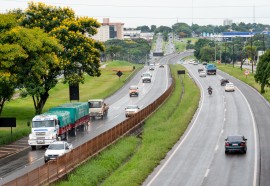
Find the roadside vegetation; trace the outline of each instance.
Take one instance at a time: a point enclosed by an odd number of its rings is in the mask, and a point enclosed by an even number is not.
[[[255,81],[254,74],[251,73],[251,69],[250,72],[247,76],[244,74],[244,70],[241,70],[240,67],[236,66],[233,69],[233,66],[229,64],[217,64],[218,69],[223,71],[240,80],[246,83],[254,88],[259,92],[261,91],[261,87],[260,84]],[[265,93],[261,95],[263,95],[270,103],[270,87],[265,87]]]
[[[85,83],[79,85],[80,89],[80,101],[84,102],[91,98],[103,98],[107,97],[116,91],[125,84],[126,80],[130,78],[132,74],[135,74],[137,70],[141,67],[141,65],[130,63],[123,61],[114,61],[107,64],[105,68],[101,68],[101,77],[92,77],[85,74]],[[33,104],[32,98],[30,96],[23,98],[20,97],[12,99],[6,103],[1,116],[4,117],[16,117],[16,128],[13,128],[13,132],[12,137],[10,133],[10,128],[1,128],[0,133],[0,145],[9,143],[16,140],[28,135],[30,131],[30,127],[26,126],[28,121],[29,123],[35,114],[35,110]],[[69,88],[68,84],[63,84],[61,78],[60,81],[54,88],[49,91],[49,97],[47,102],[44,108],[45,113],[49,108],[65,103],[69,102]],[[120,81],[116,73],[119,69],[123,74],[120,79]],[[135,71],[133,70],[133,66],[135,66]]]
[[[141,137],[139,142],[137,141],[137,146],[130,145],[133,149],[133,154],[127,153],[125,158],[121,157],[117,160],[115,159],[116,155],[112,152],[117,151],[125,151],[123,146],[129,146],[127,142],[122,144],[122,140],[126,140],[129,141],[131,137],[124,138],[119,142],[113,145],[109,149],[103,150],[102,155],[91,159],[83,165],[79,167],[73,172],[69,174],[67,180],[61,182],[55,185],[74,185],[80,183],[83,185],[109,185],[126,186],[141,185],[147,177],[165,156],[168,152],[180,138],[183,134],[188,126],[198,106],[200,97],[200,91],[193,81],[189,76],[182,76],[184,86],[181,85],[180,79],[177,75],[177,70],[182,70],[185,68],[180,65],[171,65],[171,71],[176,82],[176,86],[172,94],[162,106],[146,120]],[[123,161],[120,165],[119,162]]]

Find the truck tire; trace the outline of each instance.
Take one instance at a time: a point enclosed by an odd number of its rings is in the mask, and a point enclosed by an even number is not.
[[[77,128],[75,127],[74,129],[73,127],[71,131],[73,136],[76,137],[77,133]]]
[[[32,151],[33,150],[36,150],[36,146],[31,146]]]
[[[65,134],[65,138],[64,138],[67,142],[69,139],[69,135],[68,130]]]

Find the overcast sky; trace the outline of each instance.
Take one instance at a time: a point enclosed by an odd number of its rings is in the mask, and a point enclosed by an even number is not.
[[[201,25],[222,25],[224,19],[231,19],[235,23],[243,22],[246,23],[261,23],[270,25],[270,0],[72,0],[40,0],[38,1],[34,0],[34,2],[43,2],[49,5],[58,6],[67,6],[73,9],[76,15],[92,17],[101,22],[103,18],[110,18],[110,22],[120,22],[124,23],[124,27],[135,27],[144,25],[151,26],[151,25],[162,26],[161,25],[170,27],[177,22],[183,22],[189,24],[195,23]],[[23,9],[27,8],[29,1],[21,0],[0,0],[0,12],[5,14],[6,10],[19,8]]]

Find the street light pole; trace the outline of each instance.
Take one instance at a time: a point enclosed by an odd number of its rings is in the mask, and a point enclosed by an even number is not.
[[[253,52],[252,45],[253,43],[252,38],[253,36],[251,32],[251,57],[252,71],[252,75],[253,73]]]
[[[233,50],[233,54],[232,58],[233,62],[233,69],[234,67],[234,39],[232,37]]]
[[[216,62],[216,54],[217,56],[216,52],[217,54],[216,47],[216,40],[214,36],[215,49],[215,64]]]
[[[225,54],[224,58],[225,62],[225,66],[227,61],[226,59],[227,55],[226,56],[226,51],[227,39],[225,37],[225,53],[223,54]]]

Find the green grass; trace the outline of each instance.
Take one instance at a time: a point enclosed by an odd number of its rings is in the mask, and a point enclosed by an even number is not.
[[[110,176],[111,172],[118,168],[123,162],[127,161],[132,156],[139,144],[140,140],[134,136],[130,136],[120,140],[114,145],[110,147],[106,150],[102,152],[97,156],[91,159],[87,162],[78,168],[72,173],[68,175],[68,180],[59,182],[54,185],[67,186],[81,185],[90,186],[94,186],[98,185],[103,182],[103,180]]]
[[[137,70],[142,65],[137,65],[122,61],[115,61],[108,63],[107,67],[101,70],[102,75],[99,77],[95,77],[85,76],[85,83],[80,85],[80,101],[84,102],[89,99],[96,98],[104,98],[110,95],[116,91],[125,84],[126,79],[129,79],[131,74],[133,74],[133,66],[135,66]],[[0,145],[9,143],[13,141],[21,138],[28,135],[30,131],[30,127],[27,126],[27,122],[30,122],[33,117],[35,112],[33,102],[30,96],[25,98],[19,98],[6,102],[1,117],[16,117],[16,123],[17,127],[13,129],[13,136],[10,135],[10,128],[0,128]],[[67,84],[58,83],[56,87],[49,92],[50,96],[45,105],[43,112],[54,106],[69,102],[69,89]],[[116,73],[119,69],[123,72],[123,76],[119,79]]]
[[[177,65],[171,65],[171,69],[176,80],[176,86],[172,94],[169,98],[146,122],[143,131],[141,145],[134,149],[134,153],[132,156],[128,155],[120,165],[118,161],[114,163],[115,160],[110,158],[110,156],[103,156],[98,163],[102,167],[97,167],[93,171],[89,171],[87,167],[91,168],[96,165],[96,161],[91,161],[83,166],[84,168],[79,167],[80,171],[74,171],[75,175],[69,176],[69,180],[58,185],[72,185],[72,183],[88,183],[80,185],[86,185],[89,183],[95,183],[94,185],[110,185],[124,186],[141,185],[146,178],[166,155],[167,153],[179,139],[185,131],[193,116],[198,106],[200,97],[200,93],[198,88],[192,80],[187,75],[184,79],[184,93],[181,100],[182,87],[177,76],[177,70],[183,70],[184,67]],[[115,167],[105,174],[101,173],[97,174],[94,172],[99,172],[99,169],[103,170],[107,163],[108,164]],[[117,145],[115,147],[118,151],[122,151],[122,147]],[[104,151],[104,154],[111,154],[111,150],[109,149]],[[94,180],[103,180],[98,183]],[[126,162],[127,158],[130,160]],[[70,180],[72,176],[73,180]],[[87,177],[85,174],[87,172]]]
[[[260,86],[259,84],[255,82],[254,75],[255,74],[250,73],[250,74],[246,76],[244,73],[244,69],[242,70],[241,71],[240,67],[236,66],[233,68],[233,66],[229,64],[223,65],[225,64],[217,64],[218,69],[223,71],[240,80],[244,82],[253,87],[260,92]],[[265,90],[266,90],[265,94],[262,95],[270,102],[270,88],[268,87],[266,87]]]

